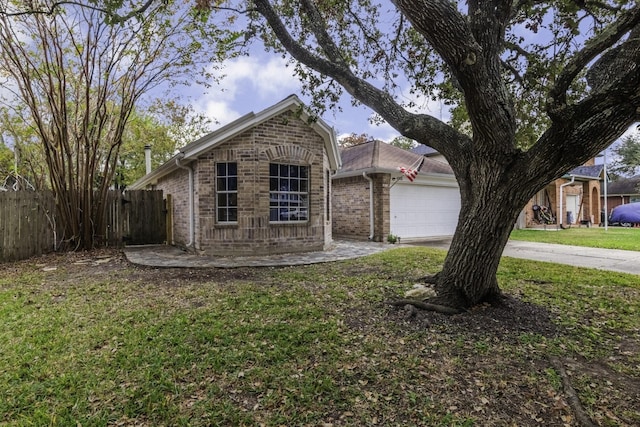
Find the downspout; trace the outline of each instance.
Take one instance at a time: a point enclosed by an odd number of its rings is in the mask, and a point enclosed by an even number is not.
[[[374,236],[374,202],[373,181],[371,177],[367,176],[366,172],[363,172],[363,176],[369,183],[370,190],[369,193],[369,207],[370,225],[370,229],[369,240],[373,240]]]
[[[194,178],[193,169],[189,166],[181,165],[180,160],[184,158],[184,153],[179,153],[176,158],[176,164],[178,168],[184,169],[188,171],[188,192],[189,200],[188,204],[189,208],[189,241],[186,245],[187,249],[188,248],[194,245],[195,225],[195,221],[194,214],[195,216],[194,201]]]
[[[562,213],[563,195],[563,188],[566,186],[574,184],[575,180],[575,176],[571,176],[571,181],[560,185],[560,195],[559,206],[558,210],[559,214],[558,222],[561,228],[565,228],[563,226],[563,221],[564,221]]]

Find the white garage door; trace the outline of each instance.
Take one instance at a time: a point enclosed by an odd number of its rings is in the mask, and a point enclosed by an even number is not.
[[[390,225],[391,233],[405,239],[416,239],[430,237],[454,235],[460,209],[460,196],[458,187],[428,185],[417,183],[399,182],[390,189]]]

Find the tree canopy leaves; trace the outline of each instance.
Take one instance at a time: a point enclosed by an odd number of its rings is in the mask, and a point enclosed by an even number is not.
[[[640,134],[636,133],[622,139],[622,142],[613,149],[613,152],[617,158],[613,163],[611,168],[614,173],[629,176],[634,175],[640,171]]]

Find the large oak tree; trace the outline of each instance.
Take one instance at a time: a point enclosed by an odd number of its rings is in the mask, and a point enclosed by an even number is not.
[[[308,90],[331,104],[343,89],[405,136],[440,151],[451,164],[460,187],[462,205],[455,234],[441,272],[430,278],[438,292],[432,303],[460,310],[501,296],[496,274],[500,258],[516,218],[527,201],[548,183],[596,155],[640,119],[640,5],[636,2],[608,0],[579,2],[568,1],[492,0],[394,0],[392,4],[379,5],[369,0],[278,1],[258,0],[232,4],[236,8],[247,8],[252,18],[250,32],[260,35],[268,46],[291,55]],[[458,127],[416,109],[417,103],[405,102],[409,93],[413,97],[440,98],[452,107]]]

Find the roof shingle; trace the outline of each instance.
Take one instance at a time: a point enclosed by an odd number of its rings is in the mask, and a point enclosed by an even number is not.
[[[453,175],[453,171],[449,165],[443,162],[424,157],[422,155],[402,149],[380,141],[373,141],[346,148],[341,151],[342,163],[342,167],[337,175],[342,175],[352,173],[359,171],[366,172],[399,173],[399,166],[409,167],[413,166],[419,162],[423,157],[424,162],[420,171],[423,173],[432,173]]]

